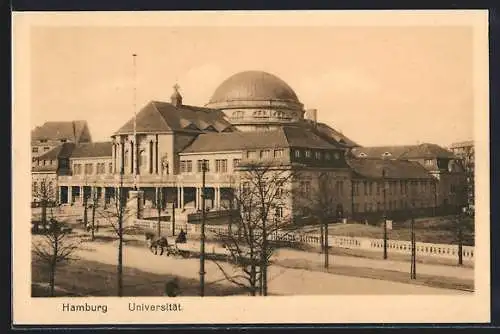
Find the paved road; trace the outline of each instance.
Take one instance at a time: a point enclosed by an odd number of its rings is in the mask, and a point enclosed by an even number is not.
[[[298,269],[290,269],[277,266],[271,266],[269,274],[269,293],[280,295],[340,294],[466,294],[468,293],[454,290],[440,289],[414,285],[371,279],[344,276]],[[124,265],[148,272],[160,274],[172,274],[182,277],[199,279],[199,259],[186,259],[162,256],[155,256],[146,249],[135,247],[124,247]],[[85,243],[84,247],[76,254],[82,258],[108,264],[116,264],[117,251],[115,246],[111,243],[102,244],[94,243]],[[232,284],[225,280],[223,275],[217,265],[211,261],[206,261],[206,283],[215,282],[226,284]],[[231,272],[230,264],[222,264],[226,271]]]

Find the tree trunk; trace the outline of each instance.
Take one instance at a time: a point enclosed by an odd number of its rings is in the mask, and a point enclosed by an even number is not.
[[[86,194],[83,194],[84,198],[84,212],[83,223],[85,228],[87,228],[88,220],[87,203],[87,199],[85,195]]]
[[[96,206],[97,202],[95,199],[94,202],[92,209],[92,227],[91,236],[91,240],[94,240],[95,238],[95,218]]]
[[[42,204],[41,221],[42,225],[45,226],[47,222],[47,201],[44,199],[43,199],[41,204]]]
[[[268,250],[267,243],[267,231],[266,222],[267,221],[263,220],[263,226],[262,233],[263,231],[262,239],[263,237],[262,243],[261,266],[260,271],[261,269],[261,274],[262,294],[263,296],[267,296],[267,269],[268,265],[267,256],[267,248]]]
[[[320,250],[322,254],[324,250],[324,243],[325,245],[324,241],[325,237],[324,239],[324,226],[322,222],[320,222]]]
[[[123,187],[120,191],[119,200],[120,201],[119,205],[118,238],[119,236],[118,254],[117,277],[117,293],[120,298],[123,294],[123,277],[122,273],[123,269],[123,201]]]
[[[53,253],[54,251],[53,256],[50,267],[50,282],[49,280],[50,288],[50,296],[53,297],[55,296],[55,275],[57,262],[58,248],[58,236],[56,236],[55,235],[53,247],[54,245]],[[55,226],[51,226],[51,228],[55,228]]]
[[[326,269],[327,268],[329,267],[329,251],[328,246],[329,248],[328,241],[328,223],[325,223],[324,226],[324,242],[325,248],[324,246],[325,257],[325,261],[324,265]]]

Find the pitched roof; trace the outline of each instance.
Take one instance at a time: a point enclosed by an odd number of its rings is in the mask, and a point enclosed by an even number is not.
[[[136,126],[136,131],[144,133],[164,132],[188,130],[202,132],[211,126],[218,132],[229,131],[233,126],[223,118],[224,114],[219,110],[185,105],[175,106],[170,103],[157,101],[151,101],[137,113]],[[114,134],[127,133],[132,133],[134,130],[134,119],[132,118]]]
[[[311,130],[322,136],[323,136],[327,139],[332,140],[335,142],[340,144],[345,147],[359,147],[360,145],[355,142],[330,126],[324,123],[318,122],[314,123],[308,120],[304,120],[302,124]]]
[[[253,132],[237,131],[222,133],[206,133],[198,135],[196,139],[187,147],[182,151],[184,153],[227,151],[237,151],[250,149],[271,148],[302,147],[325,149],[334,149],[339,147],[332,144],[309,131],[303,127],[290,125],[281,127],[276,130]]]
[[[469,141],[456,142],[451,144],[450,147],[450,148],[454,148],[469,147],[474,146],[474,142],[473,140],[469,140]]]
[[[88,143],[78,144],[75,148],[71,157],[72,158],[100,157],[112,157],[112,142],[95,142],[93,143]]]
[[[40,160],[55,160],[61,158],[69,158],[71,155],[76,145],[73,143],[64,143],[60,145],[59,145],[44,153],[37,157],[36,159]]]
[[[87,128],[87,122],[83,120],[77,120],[73,121],[57,121],[45,122],[42,126],[38,126],[32,130],[31,135],[31,140],[57,140],[66,139],[73,142],[87,141],[87,138],[82,138],[86,128]]]
[[[375,158],[354,158],[346,160],[348,164],[352,169],[356,176],[368,178],[383,178],[383,172],[385,169],[385,177],[388,179],[433,179],[433,176],[421,165],[417,162],[402,160],[374,159]]]
[[[352,150],[353,155],[357,157],[378,158],[383,157],[385,153],[389,153],[388,157],[395,159],[407,159],[430,158],[453,158],[453,153],[435,144],[424,143],[417,145],[382,146],[372,147],[357,147]]]

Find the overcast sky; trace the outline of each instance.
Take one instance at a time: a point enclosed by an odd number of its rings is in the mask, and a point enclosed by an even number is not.
[[[290,85],[306,108],[318,108],[318,118],[364,146],[403,144],[426,142],[448,145],[453,142],[472,139],[473,104],[472,29],[467,27],[274,27],[108,27],[38,27],[32,31],[31,52],[32,128],[47,121],[87,119],[94,141],[109,140],[109,136],[134,115],[132,52],[137,54],[137,103],[138,109],[150,100],[169,101],[175,82],[179,83],[185,104],[204,105],[221,82],[234,73],[246,70],[263,70],[277,75]]]

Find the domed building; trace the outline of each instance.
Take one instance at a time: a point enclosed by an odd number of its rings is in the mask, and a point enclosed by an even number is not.
[[[121,184],[131,200],[138,195],[142,200],[129,203],[141,203],[138,216],[156,215],[155,207],[159,206],[180,222],[186,222],[202,208],[202,170],[205,163],[206,209],[222,212],[228,209],[232,194],[239,188],[238,176],[245,162],[269,163],[298,172],[292,183],[292,194],[283,206],[276,214],[281,217],[301,217],[309,215],[300,198],[311,198],[319,183],[319,175],[329,174],[335,206],[334,211],[337,218],[379,217],[382,213],[380,186],[389,177],[392,190],[388,199],[391,212],[404,211],[410,201],[422,209],[437,208],[440,204],[435,201],[448,201],[445,190],[436,191],[438,176],[447,180],[445,187],[450,187],[451,178],[443,178],[441,171],[428,170],[416,159],[391,159],[386,156],[371,160],[359,155],[358,144],[330,126],[318,121],[316,109],[305,109],[292,87],[275,75],[261,71],[244,71],[230,76],[217,87],[207,104],[203,107],[186,104],[181,94],[179,85],[175,85],[169,102],[151,101],[141,108],[136,115],[110,136],[112,141],[104,145],[88,145],[74,150],[79,153],[69,157],[70,172],[58,176],[58,202],[73,205],[84,203],[84,197],[91,198],[97,197],[105,204],[116,200],[117,189]],[[409,191],[407,187],[419,187],[417,192]],[[109,147],[109,152],[103,152],[102,147]],[[439,160],[452,158],[439,156]],[[426,156],[426,163],[433,158]]]
[[[304,118],[304,112],[303,105],[299,100],[296,94],[288,84],[276,76],[272,74],[260,71],[245,71],[233,75],[224,81],[215,91],[206,107],[221,110],[225,116],[238,130],[245,131],[267,130],[274,129],[280,125],[296,122]]]

